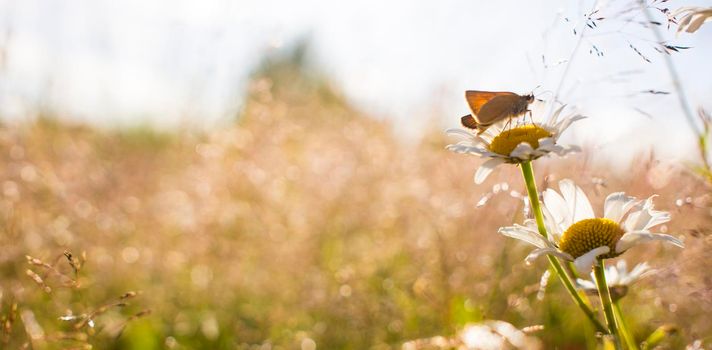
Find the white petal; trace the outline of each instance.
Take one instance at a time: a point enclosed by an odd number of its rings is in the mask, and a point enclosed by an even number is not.
[[[515,224],[514,226],[502,227],[497,232],[505,236],[517,239],[533,245],[539,248],[551,247],[552,245],[547,239],[542,236],[536,231],[529,228],[528,227]]]
[[[650,209],[646,212],[650,217],[646,225],[641,230],[647,230],[653,227],[667,222],[671,220],[671,216],[669,212],[662,211],[658,211]]]
[[[524,224],[527,228],[533,231],[537,231],[538,233],[538,227],[535,219],[525,219]]]
[[[550,137],[546,137],[539,140],[539,147],[537,147],[537,151],[548,153],[556,150],[561,147],[557,145],[556,146],[555,140]]]
[[[560,157],[564,157],[569,154],[572,153],[580,152],[582,150],[577,146],[570,146],[558,145],[558,144],[551,148],[550,153],[553,153]]]
[[[545,248],[537,249],[533,251],[527,256],[525,260],[527,264],[530,264],[538,258],[543,255],[553,255],[557,257],[561,258],[565,260],[572,261],[573,257],[568,254],[558,250],[559,249],[553,248]]]
[[[597,289],[596,285],[592,281],[580,279],[581,278],[577,279],[576,280],[577,284],[583,289]]]
[[[648,264],[644,262],[635,266],[629,274],[625,277],[624,281],[621,281],[621,284],[628,285],[650,274],[655,272],[655,270],[651,270]]]
[[[475,143],[485,146],[487,146],[491,143],[491,139],[489,139],[485,137],[482,136],[484,135],[476,134],[476,133],[472,135],[472,139],[473,138]]]
[[[549,152],[547,150],[543,150],[538,148],[537,149],[533,149],[531,153],[533,156],[540,157],[545,155]]]
[[[579,115],[578,114],[564,119],[555,125],[557,138],[572,124],[577,121],[586,118],[585,116]]]
[[[558,227],[560,231],[564,231],[573,223],[573,219],[570,213],[565,200],[561,195],[552,189],[548,189],[544,191],[542,196],[545,206],[551,214],[551,218]]]
[[[562,112],[565,109],[566,105],[562,105],[549,117],[546,123],[546,124],[550,125],[554,125],[558,124],[557,121],[557,120],[559,116]]]
[[[482,147],[478,146],[474,146],[467,144],[460,143],[456,144],[451,144],[446,146],[446,149],[457,153],[461,153],[474,154],[480,156],[485,156],[489,151]]]
[[[620,272],[623,274],[626,274],[627,272],[627,263],[625,259],[620,259],[616,264],[615,266],[608,266],[611,268],[615,268]]]
[[[471,133],[465,130],[457,128],[451,128],[446,130],[446,133],[453,136],[460,137],[464,139],[470,140],[473,136]]]
[[[607,246],[602,246],[593,249],[579,257],[574,260],[574,264],[578,271],[582,272],[591,270],[593,265],[597,263],[596,260],[599,255],[607,254],[611,249]]]
[[[560,145],[556,145],[558,146],[553,152],[558,155],[562,157],[569,154],[570,153],[574,153],[581,152],[581,148],[579,146],[575,145],[568,145],[564,146]]]
[[[474,181],[476,184],[480,184],[485,181],[488,176],[493,171],[495,167],[505,162],[505,160],[501,158],[494,158],[488,160],[481,165],[477,170],[474,177]]]
[[[587,197],[581,188],[575,185],[573,181],[569,179],[564,179],[559,182],[559,187],[562,195],[567,203],[570,212],[574,222],[595,217],[592,207]]]
[[[555,144],[555,139],[554,139],[551,137],[543,137],[538,140],[539,144],[539,148],[541,148],[543,146],[550,146]]]
[[[635,266],[628,275],[632,277],[637,279],[638,277],[650,269],[650,266],[645,262],[644,262]]]
[[[638,228],[638,224],[640,217],[643,213],[640,209],[635,211],[631,212],[626,218],[622,225],[624,230],[628,232],[638,231],[638,230],[642,229],[642,227]]]
[[[552,215],[544,204],[541,209],[542,209],[544,218],[545,226],[547,233],[552,241],[559,242],[562,235],[564,231],[554,220]]]
[[[464,150],[470,146],[457,143],[459,144],[450,144],[446,146],[446,149],[454,152],[463,153],[467,153]]]
[[[670,220],[670,214],[667,212],[653,210],[653,199],[657,195],[653,195],[646,200],[642,205],[638,205],[640,209],[631,213],[626,219],[623,225],[626,231],[639,231],[646,230],[652,227],[666,222]]]
[[[621,279],[621,270],[618,269],[616,265],[611,265],[606,268],[605,273],[607,283],[609,286],[614,285],[618,285]]]
[[[612,193],[606,198],[604,206],[604,217],[612,220],[619,223],[623,217],[633,206],[637,204],[636,197],[626,196],[624,192],[615,192],[617,193]]]
[[[481,155],[482,157],[487,158],[496,158],[501,159],[506,161],[506,160],[508,157],[500,155],[501,154],[494,153],[488,150],[487,150],[481,153]]]
[[[667,234],[660,234],[652,233],[644,231],[637,231],[635,232],[628,232],[623,235],[616,245],[616,252],[621,253],[627,250],[633,246],[638,244],[656,240],[664,241],[684,249],[684,245],[682,241],[675,237]]]
[[[530,144],[525,142],[521,142],[523,143],[518,144],[510,154],[511,157],[526,160],[530,159],[532,154],[534,153],[534,150]]]
[[[514,326],[506,322],[496,320],[498,321],[488,321],[484,323],[487,325],[498,334],[502,336],[508,342],[516,348],[519,349],[524,348],[531,347],[532,342],[525,333],[518,329]],[[471,348],[475,348],[479,347],[479,344],[473,344],[474,347],[468,347]],[[503,346],[504,344],[499,345]]]

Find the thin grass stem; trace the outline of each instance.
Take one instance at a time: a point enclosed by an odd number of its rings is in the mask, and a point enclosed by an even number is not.
[[[613,338],[613,342],[615,346],[616,350],[623,350],[622,346],[620,342],[618,327],[613,309],[613,305],[607,283],[606,284],[604,261],[599,258],[598,265],[594,266],[595,281],[597,286],[600,299],[604,312],[605,319],[610,333]]]
[[[620,300],[613,301],[613,310],[618,323],[618,327],[622,338],[629,350],[639,350],[639,348],[632,333],[631,333],[629,328],[624,318],[623,317],[623,313],[620,304]]]

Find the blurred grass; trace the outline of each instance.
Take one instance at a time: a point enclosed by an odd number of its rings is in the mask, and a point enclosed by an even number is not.
[[[545,329],[535,334],[550,348],[581,349],[596,343],[592,331],[555,280],[550,281],[545,300],[536,299],[544,262],[526,268],[522,261],[530,248],[498,236],[497,227],[521,220],[522,201],[507,194],[512,190],[523,192],[517,168],[500,169],[481,187],[471,183],[478,160],[444,151],[447,140],[441,130],[430,130],[419,143],[403,143],[395,126],[370,118],[349,104],[331,83],[307,62],[304,50],[298,49],[289,55],[267,59],[252,79],[246,101],[235,123],[209,132],[186,130],[169,133],[140,127],[109,131],[58,121],[48,114],[32,123],[0,127],[1,190],[0,211],[0,314],[3,318],[2,349],[29,346],[34,349],[82,348],[88,344],[101,349],[300,349],[312,339],[319,349],[397,349],[405,340],[453,333],[467,322],[500,318],[520,327],[543,324]],[[623,304],[637,338],[641,340],[663,323],[675,323],[681,328],[680,336],[662,345],[672,349],[712,334],[709,315],[712,310],[711,250],[709,190],[684,170],[647,156],[621,173],[586,155],[536,164],[542,189],[563,177],[575,178],[600,206],[607,193],[622,190],[637,196],[659,193],[658,208],[674,211],[667,231],[684,236],[689,247],[682,251],[653,244],[625,255],[630,262],[647,259],[661,272],[643,281]],[[141,292],[124,306],[109,307],[95,317],[96,326],[75,329],[72,321],[59,321],[58,316],[87,314],[129,291]],[[62,253],[68,249],[84,263],[76,277]],[[25,273],[33,269],[53,291],[47,293]],[[36,257],[57,270],[28,264],[24,255]],[[483,206],[475,207],[481,197],[496,188],[500,190]]]

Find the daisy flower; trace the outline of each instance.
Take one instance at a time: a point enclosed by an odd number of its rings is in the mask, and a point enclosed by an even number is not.
[[[589,271],[598,259],[606,259],[616,257],[637,244],[654,240],[660,240],[681,247],[685,247],[680,240],[670,235],[650,232],[651,227],[670,221],[670,216],[668,212],[654,210],[653,203],[654,195],[643,201],[627,195],[622,192],[612,193],[606,198],[603,210],[603,217],[596,217],[588,199],[580,187],[576,186],[573,181],[566,179],[559,182],[560,193],[548,188],[543,194],[543,208],[548,237],[540,235],[534,220],[527,220],[524,225],[516,225],[502,228],[498,231],[506,236],[522,240],[533,245],[537,248],[527,256],[526,261],[530,263],[540,256],[549,254],[573,262],[579,271]]]
[[[474,155],[487,159],[477,170],[473,180],[478,184],[482,183],[491,172],[499,165],[508,163],[515,164],[533,160],[552,153],[562,156],[572,152],[580,151],[579,146],[565,146],[556,144],[560,136],[573,122],[585,118],[577,114],[564,117],[560,120],[557,119],[566,106],[562,106],[544,123],[525,124],[517,126],[508,125],[508,120],[501,121],[491,126],[479,136],[476,130],[456,129],[448,129],[446,133],[462,138],[459,143],[447,145],[447,149],[454,152]]]
[[[441,349],[478,350],[497,350],[508,349],[537,350],[542,348],[541,341],[535,337],[528,335],[525,330],[521,330],[510,324],[504,321],[494,320],[486,320],[479,323],[471,323],[466,325],[457,335],[450,337],[439,336],[414,340],[403,343],[402,350],[428,350]],[[539,327],[535,326],[530,328],[536,329]]]
[[[638,264],[630,271],[627,270],[627,264],[625,260],[620,260],[614,265],[607,266],[605,272],[605,278],[611,294],[611,297],[614,302],[624,297],[627,293],[629,286],[654,272],[646,262]],[[589,294],[597,294],[598,290],[595,281],[594,273],[592,271],[591,276],[591,280],[577,279],[576,281],[579,287]]]

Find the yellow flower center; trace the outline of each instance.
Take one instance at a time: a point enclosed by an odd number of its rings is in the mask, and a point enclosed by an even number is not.
[[[607,245],[610,249],[609,253],[599,256],[602,258],[612,258],[619,255],[615,251],[615,246],[624,233],[624,230],[617,223],[612,220],[604,218],[593,218],[579,221],[570,226],[564,233],[559,243],[559,248],[573,257],[577,258],[593,249]]]
[[[519,126],[502,132],[493,139],[489,147],[490,151],[506,156],[509,156],[516,146],[523,142],[525,142],[535,149],[539,147],[539,139],[543,138],[550,137],[552,133],[537,125],[526,124],[528,125]]]

